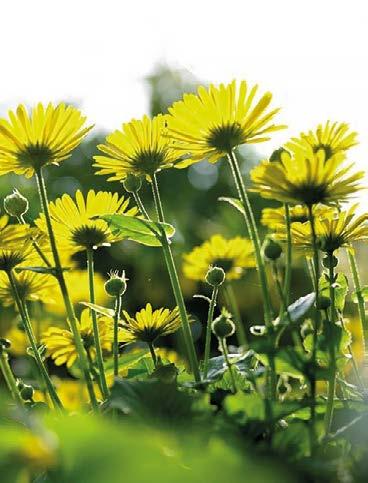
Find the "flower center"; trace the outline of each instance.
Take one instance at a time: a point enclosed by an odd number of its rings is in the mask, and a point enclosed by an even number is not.
[[[13,269],[16,266],[23,262],[25,258],[23,254],[20,252],[11,251],[7,250],[3,250],[5,251],[0,251],[0,270],[8,271]]]
[[[307,205],[312,205],[317,204],[322,202],[326,199],[326,195],[328,190],[327,186],[325,184],[317,185],[311,185],[301,185],[293,189],[293,197],[299,200],[303,203]]]
[[[88,249],[92,248],[96,246],[99,246],[107,242],[107,233],[99,227],[93,226],[84,225],[72,231],[72,239],[75,243]]]
[[[31,166],[35,168],[41,167],[48,163],[52,161],[53,153],[51,149],[48,146],[37,143],[35,144],[31,144],[24,148],[24,150],[18,153],[17,157],[20,162],[28,166]]]
[[[216,258],[212,263],[213,266],[219,267],[223,269],[225,273],[227,273],[232,269],[234,264],[232,259],[228,258]]]
[[[331,234],[329,234],[331,235],[318,237],[317,241],[318,247],[319,247],[321,251],[331,253],[338,249],[344,244],[344,240],[343,236],[338,236]]]
[[[234,123],[216,127],[211,130],[207,138],[208,145],[212,147],[221,152],[227,153],[231,151],[235,147],[239,145],[244,143],[244,136],[243,131],[241,127],[238,123]]]
[[[165,160],[165,150],[149,149],[137,152],[134,158],[134,165],[133,167],[136,174],[153,176],[151,175],[158,171]]]

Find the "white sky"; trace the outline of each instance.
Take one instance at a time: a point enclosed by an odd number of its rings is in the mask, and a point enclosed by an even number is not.
[[[143,80],[156,62],[162,61],[174,66],[188,69],[198,78],[216,83],[237,78],[259,83],[262,90],[271,90],[274,94],[274,104],[284,107],[278,119],[290,126],[289,131],[277,135],[272,143],[258,146],[266,154],[290,136],[328,119],[346,121],[360,133],[361,144],[350,156],[365,167],[368,149],[368,14],[365,0],[186,0],[182,1],[146,0],[61,1],[43,0],[3,0],[0,4],[0,113],[22,102],[72,100],[78,102],[91,121],[101,128],[112,129],[133,117],[139,117],[147,111],[147,95]]]

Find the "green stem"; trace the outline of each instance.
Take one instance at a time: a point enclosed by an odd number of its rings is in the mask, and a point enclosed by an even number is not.
[[[114,323],[114,328],[113,351],[114,373],[114,377],[118,376],[119,370],[119,346],[118,333],[120,316],[122,301],[121,295],[117,295],[115,304]]]
[[[284,293],[284,300],[282,305],[280,308],[280,315],[288,307],[290,299],[291,278],[292,258],[292,243],[291,230],[290,211],[289,206],[286,202],[284,205],[285,214],[285,218],[287,238],[286,258],[285,269],[285,274],[283,291]]]
[[[329,345],[330,359],[330,365],[329,370],[330,374],[328,384],[328,396],[325,417],[325,434],[328,435],[330,431],[333,416],[336,380],[336,372],[337,368],[336,365],[335,342],[334,334],[330,331],[334,329],[336,313],[335,302],[334,275],[333,257],[333,253],[328,253],[329,271],[329,293],[331,302],[329,320],[326,321],[329,327],[329,331],[328,335],[330,341]]]
[[[179,280],[169,242],[163,230],[161,239],[164,256],[169,274],[172,287],[181,318],[182,324],[182,330],[183,334],[190,366],[197,383],[201,381],[198,361],[193,341],[189,322],[184,300]],[[152,191],[159,222],[163,223],[165,220],[161,201],[158,186],[156,175],[152,175]]]
[[[50,268],[52,265],[44,254],[41,248],[37,242],[33,237],[32,240],[32,245],[37,253],[45,264],[46,266]],[[23,215],[21,215],[17,218],[19,223],[19,224],[26,225],[27,225],[26,221],[24,219]]]
[[[234,317],[233,319],[235,323],[236,327],[236,334],[238,343],[241,347],[247,345],[247,339],[243,324],[242,323],[241,316],[232,285],[228,282],[224,282],[223,286],[226,302],[229,306],[230,311],[231,311]]]
[[[248,232],[254,247],[256,261],[258,272],[263,298],[265,322],[267,326],[270,326],[272,321],[272,309],[266,273],[265,267],[261,252],[261,247],[257,228],[253,213],[240,170],[236,157],[233,151],[228,152],[228,158],[239,197],[243,205],[245,213],[245,219]]]
[[[211,337],[212,329],[211,327],[213,319],[214,310],[216,303],[218,292],[218,286],[214,286],[213,289],[208,312],[206,332],[205,349],[204,357],[203,372],[203,376],[205,380],[208,372],[208,367],[210,355]]]
[[[6,272],[8,277],[11,289],[13,293],[14,299],[26,333],[29,340],[34,357],[40,372],[46,385],[49,394],[55,408],[63,411],[63,406],[52,383],[44,363],[39,353],[36,340],[33,331],[31,323],[28,314],[27,308],[20,297],[14,275],[11,269]]]
[[[153,343],[149,342],[147,342],[147,344],[149,348],[152,359],[155,367],[157,366],[157,359],[153,345]]]
[[[311,358],[312,368],[310,376],[311,396],[311,426],[314,434],[314,430],[316,413],[315,409],[316,403],[316,380],[317,350],[317,344],[318,330],[320,323],[320,313],[316,306],[313,335],[313,342]],[[317,243],[317,238],[315,228],[315,223],[312,206],[308,204],[308,217],[311,225],[311,229],[313,253],[314,271],[313,269],[314,281],[314,285],[316,300],[317,301],[319,294],[319,282],[320,274],[319,255]]]
[[[103,358],[102,350],[100,340],[99,329],[98,324],[97,315],[95,311],[91,309],[90,311],[92,319],[94,344],[96,351],[96,359],[98,370],[98,377],[100,381],[100,384],[102,395],[105,399],[109,396],[109,392],[106,380]],[[94,281],[94,263],[93,248],[87,248],[87,266],[89,282],[89,286],[90,302],[94,305],[96,302],[95,296]]]
[[[150,220],[150,218],[142,202],[140,197],[137,192],[134,192],[133,195],[135,201],[142,215],[148,220]]]
[[[365,311],[365,301],[362,292],[361,282],[356,259],[355,254],[352,247],[349,247],[347,250],[348,257],[353,279],[354,287],[358,303],[358,309],[361,325],[362,326],[363,340],[364,367],[368,367],[368,322]]]
[[[0,368],[8,388],[13,398],[19,406],[23,406],[23,401],[20,395],[15,378],[9,364],[8,355],[4,349],[0,348]]]
[[[98,406],[96,397],[94,392],[93,383],[89,370],[87,355],[79,330],[79,324],[74,312],[73,304],[71,302],[67,286],[65,281],[64,274],[59,255],[56,243],[55,235],[53,229],[48,204],[47,193],[45,183],[43,176],[42,169],[40,168],[35,171],[40,199],[45,218],[51,248],[54,260],[56,277],[58,281],[62,295],[68,319],[73,336],[79,360],[80,367],[82,371],[87,387],[91,403],[94,410],[97,410]]]
[[[237,391],[237,388],[232,366],[229,360],[227,346],[225,338],[221,338],[220,340],[219,338],[221,348],[224,356],[225,361],[229,371],[232,387],[232,391],[234,395]]]

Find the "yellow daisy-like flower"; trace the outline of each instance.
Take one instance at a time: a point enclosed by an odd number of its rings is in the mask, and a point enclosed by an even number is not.
[[[74,201],[69,195],[65,194],[54,202],[49,202],[49,208],[56,237],[61,243],[66,245],[70,250],[75,252],[104,245],[108,245],[120,239],[113,234],[104,220],[91,218],[99,215],[112,214],[123,214],[131,216],[135,216],[138,212],[137,207],[128,208],[129,203],[129,199],[121,197],[116,193],[89,191],[85,200],[81,191],[77,190]],[[47,229],[44,214],[34,222],[45,233]]]
[[[342,247],[348,247],[352,242],[357,241],[368,240],[368,214],[357,216],[353,215],[358,205],[354,205],[348,211],[338,212],[337,210],[328,212],[323,216],[315,218],[315,228],[318,248],[322,251],[328,253],[332,253],[336,250]],[[294,223],[291,228],[292,240],[294,244],[303,248],[312,248],[312,235],[310,223]]]
[[[273,230],[282,231],[286,229],[285,225],[286,221],[285,214],[285,209],[283,206],[278,208],[264,208],[262,211],[261,223],[269,228]],[[308,222],[308,210],[306,206],[302,205],[296,205],[294,206],[290,206],[289,209],[290,223],[292,224],[298,222],[303,223]],[[331,207],[320,205],[314,205],[313,209],[313,213],[315,217],[322,216],[327,213],[331,211]]]
[[[40,103],[28,112],[24,105],[19,105],[15,112],[9,110],[9,120],[0,119],[0,175],[11,172],[31,178],[36,170],[47,164],[57,164],[69,157],[71,152],[93,126],[83,128],[86,118],[82,116],[79,110],[72,106],[67,106],[63,103],[55,106],[50,103],[46,107]]]
[[[9,217],[5,215],[0,218],[0,270],[8,271],[21,264],[29,257],[32,255],[33,251],[32,238],[36,232],[28,226],[30,225],[12,225],[8,224],[9,220]]]
[[[210,266],[217,266],[222,268],[225,272],[226,276],[226,280],[235,280],[240,278],[244,274],[244,269],[255,267],[255,262],[253,246],[250,240],[245,238],[237,237],[227,240],[221,235],[215,234],[210,239],[183,256],[184,261],[183,270],[186,277],[193,280],[205,281],[205,277]]]
[[[78,353],[75,344],[73,335],[70,330],[57,327],[49,327],[43,334],[41,340],[45,345],[47,349],[47,353],[54,361],[57,366],[65,364],[68,368],[74,364],[78,357]],[[96,355],[96,350],[94,345],[93,328],[92,320],[89,309],[84,309],[81,314],[79,329],[86,350],[93,360]],[[98,317],[100,340],[101,346],[103,350],[110,352],[112,347],[113,337],[113,319],[106,317]]]
[[[311,150],[315,153],[322,148],[325,152],[327,160],[336,153],[343,153],[352,147],[358,144],[356,132],[349,131],[349,125],[345,123],[332,122],[328,121],[324,124],[319,124],[315,130],[311,130],[306,133],[301,133],[299,138],[293,138],[284,146],[288,149],[295,151],[301,150],[307,152]]]
[[[147,303],[146,307],[137,312],[136,313],[134,318],[129,315],[126,311],[123,311],[124,317],[126,322],[123,324],[122,335],[122,341],[128,343],[139,341],[151,344],[159,337],[171,334],[177,331],[181,326],[181,321],[178,308],[177,307],[172,310],[164,308],[153,310],[151,304]]]
[[[325,151],[321,149],[316,153],[306,153],[299,151],[291,154],[285,151],[280,154],[280,162],[264,161],[251,170],[251,177],[254,184],[254,191],[259,192],[263,197],[296,204],[314,205],[319,203],[328,204],[345,201],[363,187],[358,182],[365,176],[363,171],[351,173],[353,164],[348,165],[344,164],[344,153],[338,153],[326,159]]]
[[[211,85],[208,89],[202,86],[198,88],[198,94],[185,94],[182,100],[174,103],[169,109],[170,116],[168,120],[168,134],[172,139],[172,147],[180,156],[189,154],[190,158],[184,164],[184,166],[207,158],[210,162],[215,162],[238,146],[244,144],[264,142],[269,139],[268,134],[286,126],[271,124],[272,119],[280,109],[268,109],[272,99],[272,94],[268,92],[262,95],[257,102],[255,100],[258,86],[249,86],[245,80],[237,84],[235,80],[226,86],[222,84],[218,87]]]
[[[106,143],[98,145],[98,149],[105,154],[93,156],[96,162],[94,166],[101,169],[96,174],[105,175],[113,175],[108,178],[109,181],[116,180],[123,180],[130,174],[141,176],[145,176],[147,180],[151,180],[153,174],[161,170],[173,167],[178,161],[178,154],[169,146],[170,142],[168,138],[165,134],[167,116],[159,115],[151,119],[146,116],[139,120],[134,119],[128,123],[122,125],[122,129],[115,131],[106,137]]]
[[[5,332],[4,337],[10,341],[11,345],[9,349],[9,353],[15,356],[22,356],[27,354],[27,349],[30,345],[29,340],[25,331],[16,325],[13,325]],[[35,334],[36,340],[39,340],[41,333],[45,331],[51,324],[56,322],[46,319],[42,318],[42,320],[38,319],[32,319],[31,322],[34,334]]]
[[[17,286],[18,292],[22,300],[33,301],[40,301],[48,303],[53,302],[52,294],[54,293],[58,286],[57,281],[53,276],[46,274],[41,274],[26,270],[22,270],[19,274],[14,274],[15,281]],[[0,272],[0,299],[5,306],[9,306],[15,304],[13,293],[8,277],[4,272]]]

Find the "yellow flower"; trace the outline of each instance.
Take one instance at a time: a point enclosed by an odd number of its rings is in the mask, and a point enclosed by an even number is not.
[[[122,334],[122,341],[128,343],[139,341],[151,344],[159,337],[167,335],[176,332],[181,326],[181,321],[178,308],[177,307],[172,310],[165,308],[154,310],[149,302],[146,306],[136,313],[134,318],[129,315],[126,311],[123,311],[124,316],[126,321],[123,325]]]
[[[328,159],[336,153],[343,153],[357,144],[357,132],[349,132],[349,125],[345,123],[332,123],[328,121],[323,125],[320,123],[314,131],[311,130],[306,133],[301,133],[299,138],[292,138],[291,141],[286,144],[285,147],[295,152],[299,150],[316,153],[318,150],[323,149],[326,155],[326,159]]]
[[[286,227],[285,226],[286,221],[285,214],[285,209],[283,206],[278,208],[264,208],[262,211],[261,223],[266,226],[273,230],[284,231]],[[302,205],[289,206],[290,218],[290,222],[295,223],[297,222],[304,223],[308,221],[308,210],[306,206]],[[313,210],[314,216],[320,216],[332,210],[330,207],[321,205],[314,205]]]
[[[180,156],[189,154],[190,158],[182,164],[187,165],[207,158],[211,162],[215,162],[238,146],[244,144],[264,142],[269,139],[268,134],[285,126],[271,124],[272,119],[280,109],[268,110],[273,95],[268,92],[262,95],[259,100],[255,101],[258,85],[250,87],[245,80],[237,84],[235,80],[228,84],[217,87],[212,85],[207,89],[202,86],[198,88],[198,94],[185,94],[182,100],[174,103],[169,110],[170,116],[168,120],[168,134],[172,139],[172,146]]]
[[[63,406],[67,411],[74,412],[89,407],[89,397],[87,388],[80,380],[62,379],[53,378],[53,382]],[[37,390],[35,391],[34,400],[37,402],[41,401],[49,404],[48,398],[45,398],[45,394]],[[94,390],[97,397],[102,398],[97,384],[94,384]]]
[[[14,276],[18,292],[23,301],[40,301],[48,303],[53,303],[52,295],[58,287],[57,280],[53,276],[46,274],[40,274],[26,270],[22,270],[19,274],[14,274]],[[9,306],[16,303],[15,302],[12,289],[8,277],[4,272],[0,272],[0,299],[5,306]]]
[[[90,295],[89,291],[88,276],[87,270],[77,270],[73,269],[64,273],[66,284],[69,289],[70,297],[73,305],[89,300]],[[100,274],[96,272],[94,275],[94,283],[96,304],[103,306],[108,302],[109,298],[104,289],[105,278]],[[58,286],[57,285],[50,295],[54,303],[47,304],[47,310],[53,313],[61,315],[65,313],[62,295]]]
[[[43,334],[41,340],[47,348],[47,353],[54,361],[55,365],[60,366],[66,364],[68,368],[72,366],[77,359],[78,355],[75,345],[73,334],[70,330],[57,327],[49,327]],[[85,348],[93,360],[95,358],[96,352],[94,344],[92,318],[91,318],[89,309],[84,309],[81,315],[79,329]],[[113,338],[113,319],[106,317],[99,317],[98,321],[101,346],[103,350],[110,352],[111,350]]]
[[[24,105],[19,105],[15,112],[9,110],[9,120],[0,119],[0,175],[11,172],[31,178],[36,170],[47,164],[58,164],[63,160],[69,157],[72,150],[78,145],[92,126],[83,128],[86,118],[82,116],[79,110],[74,107],[61,104],[54,106],[50,103],[46,107],[39,103],[29,114]]]
[[[86,200],[80,190],[78,190],[74,201],[69,195],[65,194],[54,202],[49,202],[49,208],[53,224],[54,231],[57,239],[71,250],[75,252],[103,245],[107,245],[120,239],[113,235],[106,222],[100,219],[91,219],[96,216],[107,214],[125,214],[131,216],[138,214],[138,209],[135,207],[128,209],[129,199],[120,196],[116,193],[88,191]],[[36,225],[45,233],[47,229],[45,219],[42,213],[36,221]]]
[[[14,325],[5,332],[4,337],[10,341],[11,345],[9,349],[10,354],[15,356],[19,356],[26,355],[27,349],[30,345],[29,340],[24,330],[17,326],[18,325]],[[36,321],[34,318],[31,322],[36,339],[38,340],[41,330],[43,331],[52,324],[50,319],[41,319],[37,318]]]
[[[33,251],[32,238],[35,232],[27,225],[8,225],[9,217],[5,215],[0,218],[0,271],[3,270],[7,271],[12,269],[16,266],[21,264],[29,257],[30,257]]]
[[[159,115],[151,119],[146,116],[139,120],[134,119],[128,123],[122,125],[122,129],[115,131],[106,137],[106,143],[98,146],[98,149],[106,155],[94,155],[95,162],[94,166],[101,169],[96,174],[105,175],[113,175],[107,180],[124,180],[128,174],[143,176],[150,180],[154,174],[162,169],[172,168],[178,160],[178,154],[169,147],[170,140],[165,136],[166,116]]]
[[[357,216],[353,215],[358,205],[354,205],[348,211],[338,212],[337,210],[331,211],[320,217],[315,217],[315,228],[318,248],[322,251],[327,253],[331,253],[342,247],[347,247],[354,241],[368,240],[368,214]],[[312,236],[310,223],[294,223],[291,229],[293,243],[301,247],[308,248],[312,248]]]
[[[193,280],[205,281],[205,277],[210,266],[217,266],[222,268],[225,272],[226,276],[226,280],[232,280],[239,279],[243,274],[245,268],[255,267],[255,261],[253,251],[253,246],[250,240],[245,238],[237,237],[227,240],[221,235],[217,234],[212,236],[210,239],[183,256],[184,261],[183,270],[186,277]]]
[[[280,155],[280,162],[263,161],[250,172],[254,185],[254,190],[260,193],[263,197],[296,204],[314,205],[320,203],[328,204],[345,201],[361,188],[359,181],[365,176],[363,171],[351,173],[352,164],[344,165],[344,154],[338,153],[326,159],[325,150],[320,150],[316,153],[306,153],[299,151],[292,154],[285,151]]]

